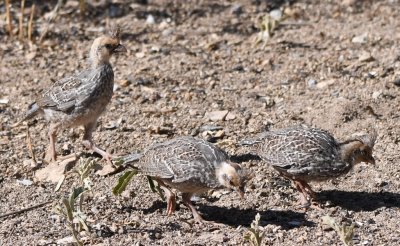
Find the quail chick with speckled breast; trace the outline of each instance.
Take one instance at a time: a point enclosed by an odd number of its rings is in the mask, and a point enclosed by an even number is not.
[[[310,206],[312,198],[315,198],[315,194],[308,184],[311,181],[323,181],[341,176],[346,174],[358,163],[363,162],[375,164],[375,160],[372,154],[373,149],[377,136],[376,132],[369,134],[357,134],[343,142],[339,142],[328,132],[324,130],[313,128],[306,128],[298,127],[273,131],[269,131],[259,134],[255,139],[242,141],[241,145],[249,145],[252,153],[257,155],[264,161],[278,171],[281,176],[285,177],[293,182],[295,187],[300,193],[300,199],[302,206],[306,208]]]
[[[106,107],[110,102],[113,94],[114,78],[113,70],[109,61],[111,56],[116,53],[126,52],[126,48],[120,44],[119,35],[120,31],[117,27],[108,35],[102,36],[94,40],[90,52],[90,58],[91,68],[81,72],[76,75],[64,78],[57,81],[34,102],[30,106],[23,119],[13,126],[18,126],[21,122],[32,118],[39,114],[44,115],[45,119],[50,122],[49,138],[50,140],[48,151],[51,161],[55,161],[57,157],[55,147],[57,132],[61,129],[83,125],[84,129],[83,143],[86,148],[99,154],[108,161],[111,162],[111,155],[98,147],[92,142],[92,133],[95,129],[98,118],[105,111]]]
[[[144,151],[139,160],[135,165],[143,175],[147,175],[158,182],[166,194],[167,202],[167,215],[171,215],[175,211],[176,196],[172,190],[172,188],[182,192],[182,198],[183,202],[192,212],[195,220],[199,222],[205,222],[191,202],[191,197],[195,194],[202,193],[212,189],[217,189],[225,187],[233,189],[239,192],[242,199],[244,195],[244,187],[249,175],[247,171],[242,169],[238,164],[230,162],[229,157],[224,151],[203,140],[191,137],[178,137],[161,143],[154,144]]]

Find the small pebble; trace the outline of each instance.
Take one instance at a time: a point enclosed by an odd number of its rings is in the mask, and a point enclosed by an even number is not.
[[[311,87],[315,87],[317,83],[318,82],[314,79],[311,79],[307,81],[308,86]]]
[[[147,24],[155,24],[155,20],[153,16],[154,15],[148,15],[146,21]]]

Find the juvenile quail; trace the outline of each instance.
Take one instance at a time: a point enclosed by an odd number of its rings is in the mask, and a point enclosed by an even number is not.
[[[126,48],[120,44],[119,34],[120,30],[117,28],[108,35],[105,35],[95,39],[91,47],[90,54],[90,58],[91,68],[75,75],[58,80],[33,103],[30,106],[23,119],[13,126],[16,126],[23,121],[30,119],[39,114],[44,115],[45,119],[50,122],[50,128],[49,132],[50,144],[48,150],[48,154],[53,162],[56,160],[55,144],[57,131],[61,129],[83,125],[84,127],[83,145],[88,149],[98,153],[107,161],[111,162],[111,155],[98,147],[92,142],[92,133],[96,127],[96,123],[99,117],[105,110],[111,99],[113,94],[114,78],[113,70],[109,61],[111,56],[115,53],[126,52]]]
[[[150,146],[142,155],[136,166],[144,175],[147,175],[158,182],[166,194],[167,202],[167,215],[171,215],[175,211],[176,196],[171,189],[172,188],[182,192],[183,203],[192,211],[195,220],[199,222],[205,222],[191,202],[192,195],[214,189],[226,187],[237,190],[243,199],[244,193],[244,187],[249,174],[237,164],[230,162],[227,154],[206,141],[190,137],[179,137],[168,141]]]
[[[292,128],[269,132],[264,132],[258,135],[255,139],[251,140],[242,141],[242,145],[250,145],[253,153],[257,155],[279,172],[280,175],[292,181],[299,192],[301,204],[306,208],[311,205],[311,199],[316,196],[307,182],[314,181],[323,181],[343,175],[349,172],[355,164],[362,162],[376,164],[372,154],[373,149],[377,136],[376,132],[369,135],[361,135],[355,136],[343,142],[339,142],[328,132],[320,129],[312,128],[302,128]]]

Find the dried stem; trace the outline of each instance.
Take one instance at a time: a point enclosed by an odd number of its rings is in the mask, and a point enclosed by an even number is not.
[[[28,37],[29,41],[32,41],[33,24],[33,20],[35,9],[35,4],[33,4],[31,8],[30,19],[29,18],[28,31]]]
[[[34,161],[34,162],[36,166],[37,162],[33,149],[33,147],[31,139],[29,129],[29,125],[27,128],[27,139],[26,139],[28,147],[29,152],[33,161]]]
[[[80,15],[81,14],[83,16],[85,12],[86,7],[85,4],[85,0],[79,0]]]
[[[39,38],[39,43],[43,43],[42,42],[46,35],[50,27],[51,22],[57,17],[59,10],[64,4],[63,0],[58,0],[56,5],[54,9],[52,10],[51,14],[46,23]]]
[[[13,34],[13,31],[11,15],[10,10],[10,0],[5,0],[6,10],[6,14],[8,26],[8,29],[7,27],[10,36],[14,35]]]
[[[35,205],[29,207],[16,211],[15,211],[8,213],[0,215],[0,219],[10,216],[22,213],[28,211],[38,208],[42,207],[52,202],[53,201],[49,201],[45,202]]]
[[[19,38],[22,40],[24,37],[23,19],[25,4],[25,0],[21,0],[21,8],[19,22]]]

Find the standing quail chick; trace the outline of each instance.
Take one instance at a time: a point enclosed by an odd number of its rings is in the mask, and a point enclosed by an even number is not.
[[[308,184],[311,181],[323,181],[343,175],[349,172],[355,164],[362,162],[375,163],[372,152],[377,137],[376,132],[370,135],[361,135],[355,136],[343,142],[339,142],[328,132],[320,129],[312,128],[290,128],[271,132],[264,132],[258,135],[255,139],[251,140],[242,141],[242,145],[250,145],[253,153],[259,156],[266,162],[279,172],[280,175],[285,177],[292,181],[297,189],[300,193],[300,199],[301,203],[305,208],[309,207],[311,198],[315,198],[314,192]]]
[[[184,204],[192,211],[195,221],[204,222],[204,221],[191,202],[192,195],[205,192],[212,189],[217,189],[225,187],[237,190],[243,199],[244,193],[244,186],[249,174],[237,164],[230,162],[227,154],[206,141],[190,137],[179,137],[165,142],[152,145],[144,152],[136,166],[144,175],[147,175],[158,182],[165,193],[167,198],[167,214],[170,215],[174,212],[176,197],[171,188],[181,191]]]
[[[113,94],[114,78],[113,70],[109,62],[111,56],[115,53],[126,52],[126,48],[120,44],[119,33],[119,27],[108,35],[102,36],[94,40],[90,52],[90,58],[91,68],[72,76],[61,79],[56,82],[33,103],[30,106],[23,119],[13,126],[16,126],[23,121],[30,119],[39,114],[44,115],[45,119],[50,122],[50,127],[49,134],[50,142],[48,150],[48,154],[53,162],[56,160],[55,144],[57,131],[61,129],[83,125],[84,129],[83,143],[86,148],[99,154],[108,161],[111,162],[111,158],[110,154],[95,146],[92,141],[92,133],[96,127],[96,123],[99,117],[105,110],[111,99]]]

